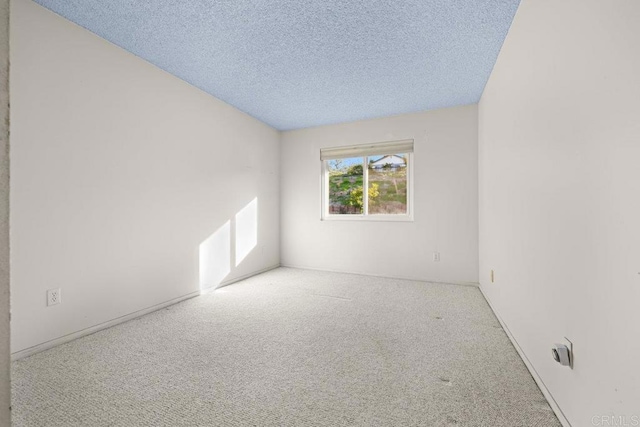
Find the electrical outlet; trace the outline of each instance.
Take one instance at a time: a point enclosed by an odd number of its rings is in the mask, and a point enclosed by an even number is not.
[[[440,260],[440,253],[438,252],[434,252],[433,255],[433,261],[435,262],[439,262]]]
[[[55,289],[51,289],[47,290],[47,306],[49,306],[56,305],[61,303],[61,290],[62,289],[59,288]]]

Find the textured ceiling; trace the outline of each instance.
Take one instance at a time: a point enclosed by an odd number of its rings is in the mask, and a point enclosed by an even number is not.
[[[479,100],[520,0],[152,0],[35,0],[40,4],[220,99],[280,130],[300,128],[475,103]]]

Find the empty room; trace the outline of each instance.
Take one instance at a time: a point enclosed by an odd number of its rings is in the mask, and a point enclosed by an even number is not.
[[[640,426],[640,0],[93,0],[0,0],[0,427],[275,426],[398,426],[539,427]]]

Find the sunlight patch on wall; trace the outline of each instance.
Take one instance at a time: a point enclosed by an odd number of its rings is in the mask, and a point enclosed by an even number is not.
[[[239,266],[257,245],[258,237],[258,199],[256,197],[236,214],[233,220],[228,220],[210,236],[199,245],[199,278],[201,295],[217,288],[231,272],[231,268],[234,263],[231,256],[235,254],[235,267]]]
[[[236,232],[235,261],[235,265],[238,266],[245,258],[257,245],[258,233],[258,199],[255,198],[235,215],[235,221]]]
[[[228,221],[203,242],[199,245],[199,265],[200,287],[200,292],[210,289],[215,289],[230,272],[231,266],[231,223]]]

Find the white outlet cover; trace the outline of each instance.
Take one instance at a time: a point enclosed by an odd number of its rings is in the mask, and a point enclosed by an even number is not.
[[[61,290],[62,289],[59,288],[55,289],[51,289],[47,290],[47,306],[49,306],[56,305],[61,303]]]

